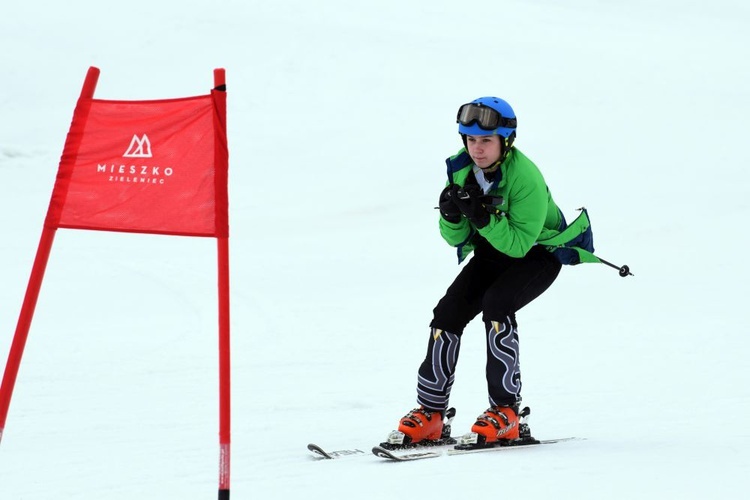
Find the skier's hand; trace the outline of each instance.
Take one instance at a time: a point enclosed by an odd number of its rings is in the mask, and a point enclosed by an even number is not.
[[[441,216],[447,221],[453,223],[457,223],[461,221],[462,212],[456,204],[452,196],[452,185],[449,185],[441,192],[439,200],[439,208]]]
[[[455,185],[451,189],[451,197],[463,215],[468,218],[479,230],[489,224],[490,220],[490,214],[481,202],[481,198],[482,194],[481,189],[477,186],[468,186],[465,188]]]

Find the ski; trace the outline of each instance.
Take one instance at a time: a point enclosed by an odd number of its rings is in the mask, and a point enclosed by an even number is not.
[[[451,423],[456,413],[455,408],[451,408],[446,411],[443,435],[438,440],[425,441],[417,443],[409,443],[404,433],[397,431],[392,431],[385,442],[373,448],[373,452],[376,456],[380,456],[396,460],[402,456],[399,452],[425,449],[448,446],[456,444],[457,439],[450,437]],[[306,448],[317,457],[328,460],[349,457],[366,455],[365,452],[359,449],[345,449],[329,451],[314,443],[310,443]],[[419,456],[424,452],[418,451],[407,455]],[[382,455],[375,451],[377,449],[382,450]],[[434,453],[434,451],[426,452],[428,456]]]
[[[399,460],[402,456],[399,452],[413,452],[408,454],[413,456],[405,460],[414,460],[423,454],[425,458],[429,458],[433,455],[439,456],[440,452],[434,449],[455,445],[456,441],[453,437],[448,440],[443,440],[432,442],[428,444],[396,446],[390,445],[386,443],[373,447],[372,452],[377,456],[394,460]],[[365,451],[354,448],[350,449],[328,450],[314,443],[307,444],[307,449],[320,459],[330,460],[354,457],[368,455]]]
[[[391,432],[387,441],[381,443],[371,449],[372,454],[383,459],[400,462],[436,458],[446,454],[450,456],[512,449],[530,446],[551,444],[569,441],[582,440],[586,438],[568,437],[540,440],[531,437],[526,420],[530,412],[527,407],[518,415],[522,417],[521,438],[511,441],[504,441],[488,444],[484,444],[479,441],[475,432],[456,438],[450,436],[451,423],[455,415],[455,409],[451,408],[446,413],[443,435],[440,439],[415,443],[409,443],[404,434],[398,431]],[[307,447],[317,458],[328,460],[362,456],[367,456],[366,452],[357,448],[333,450],[329,451],[314,443],[310,443]]]
[[[331,459],[337,459],[355,456],[362,456],[366,455],[365,451],[358,449],[344,449],[328,451],[314,443],[307,444],[307,449],[319,458],[330,460]]]
[[[464,445],[460,444],[446,451],[449,456],[486,452],[499,451],[541,445],[553,444],[563,442],[579,440],[583,440],[585,438],[569,437],[540,440],[532,438],[524,438],[509,442],[503,441],[488,445]]]
[[[552,444],[562,442],[578,440],[582,440],[585,438],[569,437],[552,439],[538,440],[532,438],[527,440],[522,439],[515,442],[504,442],[501,444],[476,446],[472,447],[465,445],[458,445],[451,447],[446,450],[441,449],[421,451],[417,451],[403,454],[395,453],[380,446],[373,447],[372,452],[378,457],[393,461],[410,461],[435,458],[442,456],[444,450],[446,455],[450,456],[515,449],[533,446]]]
[[[376,446],[372,448],[372,452],[375,456],[393,461],[410,461],[424,459],[435,458],[442,455],[441,451],[416,451],[402,454],[400,453],[396,453],[381,446]]]

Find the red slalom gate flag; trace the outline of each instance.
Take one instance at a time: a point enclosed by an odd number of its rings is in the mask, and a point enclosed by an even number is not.
[[[0,442],[3,435],[11,399],[56,230],[63,228],[213,237],[217,239],[218,268],[219,370],[219,437],[220,449],[219,500],[228,500],[230,479],[230,334],[228,215],[228,151],[226,133],[226,95],[225,72],[220,68],[214,70],[214,87],[209,94],[195,97],[144,101],[121,101],[93,99],[100,70],[92,66],[87,74],[66,141],[42,234],[0,387]]]
[[[143,101],[121,101],[81,98],[76,108],[62,157],[45,225],[51,227],[199,236],[226,236],[228,232],[227,199],[227,168],[228,158],[225,125],[226,92],[214,89],[209,95],[175,99]]]

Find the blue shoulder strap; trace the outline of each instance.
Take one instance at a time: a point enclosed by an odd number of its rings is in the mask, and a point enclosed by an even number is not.
[[[447,171],[448,179],[451,184],[453,183],[453,174],[458,171],[464,168],[473,163],[471,158],[468,153],[464,149],[457,154],[453,156],[446,159]]]

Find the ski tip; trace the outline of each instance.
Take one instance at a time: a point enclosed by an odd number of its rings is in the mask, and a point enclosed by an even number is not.
[[[371,451],[376,456],[383,458],[396,460],[397,458],[396,456],[391,453],[391,452],[380,446],[374,446]]]
[[[321,447],[311,442],[306,448],[319,458],[330,459],[336,459],[354,456],[366,455],[365,451],[356,448],[331,450],[327,451]]]
[[[313,443],[309,443],[306,448],[315,455],[322,458],[327,459],[333,459],[334,457],[330,455],[324,450],[319,446]]]

